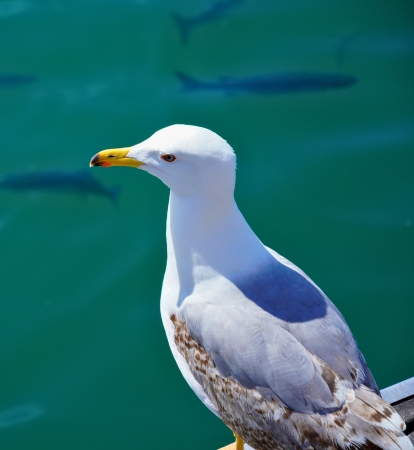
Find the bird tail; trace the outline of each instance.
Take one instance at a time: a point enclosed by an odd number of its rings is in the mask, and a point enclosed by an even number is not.
[[[171,13],[171,15],[179,29],[181,38],[182,45],[186,45],[188,42],[189,38],[194,26],[194,23],[192,19],[184,17],[175,13]]]
[[[410,450],[414,448],[409,438],[403,432],[406,427],[404,422],[395,409],[379,396],[361,384],[360,388],[355,390],[355,401],[348,403],[351,413],[346,417],[351,427],[355,421],[354,428],[361,432],[368,442],[361,446],[362,449],[370,448],[370,442],[381,449]]]
[[[176,75],[182,83],[182,91],[185,92],[189,92],[202,89],[203,87],[204,86],[202,82],[193,77],[178,71],[175,72]]]

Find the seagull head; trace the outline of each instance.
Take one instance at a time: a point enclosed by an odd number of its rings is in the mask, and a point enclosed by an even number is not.
[[[138,168],[155,176],[165,183],[174,192],[183,196],[206,195],[210,194],[221,197],[227,193],[233,195],[235,180],[236,157],[233,150],[227,142],[215,133],[205,128],[187,125],[172,125],[158,131],[145,141],[131,147],[106,150],[97,153],[90,162],[90,166],[126,166]]]

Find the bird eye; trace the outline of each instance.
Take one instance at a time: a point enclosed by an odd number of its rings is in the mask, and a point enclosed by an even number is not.
[[[168,154],[164,154],[160,157],[167,162],[173,162],[177,159],[176,158],[173,154],[170,154],[166,153]]]

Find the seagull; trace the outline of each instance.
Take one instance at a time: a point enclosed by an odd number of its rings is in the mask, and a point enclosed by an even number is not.
[[[225,449],[243,450],[244,442],[256,450],[412,449],[413,445],[404,432],[405,424],[395,410],[381,397],[374,379],[343,316],[330,300],[302,270],[262,243],[252,230],[237,207],[234,197],[236,174],[236,158],[232,147],[222,138],[208,129],[187,125],[172,125],[158,131],[146,140],[132,147],[106,150],[97,153],[90,162],[91,166],[127,166],[137,168],[157,177],[170,188],[166,235],[167,247],[167,261],[161,296],[161,316],[172,353],[183,376],[200,400],[233,431],[236,441]]]

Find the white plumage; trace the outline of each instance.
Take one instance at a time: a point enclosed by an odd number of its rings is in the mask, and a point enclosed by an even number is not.
[[[136,161],[138,167],[161,179],[171,190],[167,221],[167,244],[168,258],[161,299],[162,318],[172,352],[184,377],[203,403],[247,443],[257,450],[284,449],[335,449],[350,448],[413,449],[412,443],[403,433],[405,425],[397,413],[380,396],[374,380],[342,315],[319,288],[299,269],[280,255],[263,245],[245,221],[234,200],[236,158],[232,148],[216,134],[204,128],[182,125],[175,125],[159,131],[147,140],[129,149],[127,159]],[[98,166],[105,156],[93,158]]]

